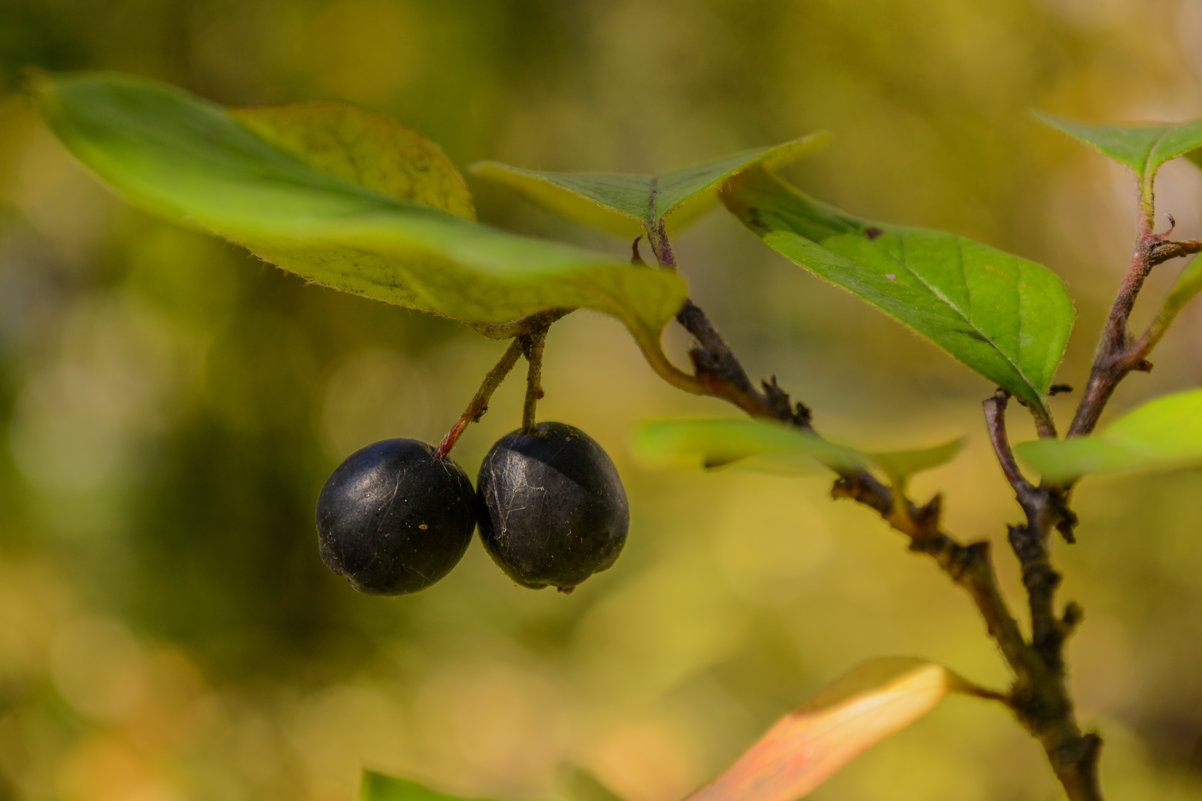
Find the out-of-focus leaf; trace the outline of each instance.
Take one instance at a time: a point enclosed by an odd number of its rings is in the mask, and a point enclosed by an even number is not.
[[[362,774],[359,801],[488,801],[488,799],[468,798],[441,793],[411,781],[390,776],[366,769]]]
[[[1116,420],[1098,434],[1061,440],[1047,439],[1021,443],[1015,446],[1015,453],[1047,479],[1058,481],[1074,479],[1088,474],[1130,472],[1189,466],[1202,464],[1202,388],[1159,397],[1138,407]]]
[[[702,164],[656,175],[609,173],[566,173],[533,171],[489,161],[478,163],[471,168],[472,173],[511,187],[528,198],[570,219],[628,237],[654,230],[662,219],[669,230],[680,229],[715,202],[719,185],[732,175],[756,165],[779,165],[795,159],[825,144],[830,137],[824,133],[817,133],[776,146],[747,150]]]
[[[838,471],[850,470],[866,466],[868,457],[854,449],[827,441],[812,433],[771,421],[752,419],[713,419],[650,422],[641,426],[636,432],[635,445],[638,452],[649,461],[662,462],[701,461],[707,465],[714,466],[754,456],[803,456]]]
[[[908,477],[951,461],[962,449],[964,442],[962,437],[927,448],[888,452],[873,452],[869,454],[872,461],[893,479],[904,479]]]
[[[728,182],[722,196],[729,210],[773,249],[819,276],[852,292],[925,336],[972,369],[1036,407],[1044,408],[1044,395],[1061,358],[1073,320],[1073,305],[1060,278],[1039,264],[946,232],[869,223],[805,196],[762,170],[748,170]]]
[[[333,288],[474,323],[502,323],[551,307],[588,307],[621,319],[642,342],[653,338],[679,308],[687,289],[678,276],[550,242],[512,235],[427,205],[438,202],[460,215],[470,214],[467,200],[445,165],[429,148],[415,147],[419,163],[431,167],[429,184],[412,175],[387,175],[356,165],[399,142],[413,141],[411,132],[389,129],[380,119],[328,103],[303,109],[238,111],[238,119],[220,107],[161,84],[110,74],[84,74],[70,77],[34,79],[32,89],[44,115],[62,141],[90,169],[132,203],[161,216],[223,236],[276,265]],[[316,126],[311,141],[298,126],[306,118]],[[379,163],[390,170],[394,155],[383,151]]]
[[[870,661],[848,673],[801,707],[779,721],[719,777],[688,797],[685,801],[791,801],[805,796],[863,751],[921,718],[950,692],[981,694],[980,690],[939,665],[918,659],[888,658]]]
[[[1131,168],[1136,174],[1145,208],[1150,208],[1152,186],[1157,170],[1165,163],[1202,146],[1202,120],[1175,124],[1113,125],[1087,123],[1062,119],[1036,111],[1037,119],[1094,148],[1113,159]]]
[[[700,461],[710,467],[756,457],[769,457],[768,465],[779,468],[788,464],[802,469],[820,464],[839,471],[877,466],[894,479],[904,478],[948,461],[955,456],[963,443],[959,439],[930,448],[890,452],[867,452],[830,442],[812,433],[769,420],[755,419],[712,419],[651,422],[643,425],[636,431],[636,449],[647,461],[658,462]],[[776,457],[805,457],[805,463],[795,459],[788,462]]]

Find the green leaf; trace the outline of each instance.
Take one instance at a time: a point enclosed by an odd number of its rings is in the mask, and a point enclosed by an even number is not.
[[[888,475],[895,483],[918,473],[940,466],[952,460],[963,449],[964,441],[962,437],[931,447],[890,452],[876,452],[869,454],[872,461]]]
[[[824,133],[817,133],[776,146],[747,150],[702,164],[656,175],[609,173],[565,173],[533,171],[489,161],[478,163],[471,168],[472,173],[511,187],[531,200],[576,221],[627,237],[654,231],[663,219],[669,229],[677,230],[694,219],[716,200],[719,185],[732,175],[756,165],[778,165],[794,160],[826,143],[830,137]]]
[[[1017,455],[1047,479],[1055,481],[1071,480],[1089,474],[1145,471],[1202,465],[1202,388],[1160,397],[1146,403],[1122,416],[1100,432],[1092,435],[1061,440],[1049,439],[1019,443],[1014,449]]]
[[[469,798],[441,793],[411,781],[390,776],[366,769],[362,774],[359,801],[488,801],[487,799]]]
[[[927,661],[905,658],[884,658],[865,663],[837,680],[805,705],[778,721],[770,730],[721,775],[689,797],[685,801],[792,801],[807,795],[862,752],[921,718],[949,693],[988,695],[941,666]]]
[[[1157,170],[1165,163],[1202,146],[1202,120],[1176,124],[1114,125],[1085,123],[1067,120],[1036,112],[1037,119],[1094,148],[1113,159],[1132,168],[1139,182],[1142,204],[1146,211],[1151,208],[1152,186]]]
[[[458,175],[435,148],[397,124],[339,104],[232,112],[162,84],[108,74],[84,74],[70,77],[34,79],[32,89],[46,120],[72,153],[127,200],[157,215],[219,235],[304,278],[336,289],[477,324],[504,323],[552,307],[587,307],[618,317],[643,341],[654,338],[683,302],[687,288],[678,276],[558,244],[514,235],[466,219],[471,207]]]
[[[852,292],[933,341],[963,363],[1033,406],[1044,409],[1044,395],[1061,358],[1073,320],[1073,306],[1059,277],[1040,265],[968,239],[944,232],[871,223],[804,196],[763,170],[751,170],[732,179],[722,193],[728,209],[773,249],[819,276]]]
[[[749,458],[766,457],[772,467],[789,466],[822,465],[840,472],[876,466],[896,480],[939,465],[953,458],[963,445],[960,439],[927,449],[874,453],[862,451],[830,442],[810,432],[769,420],[758,419],[667,420],[644,424],[636,431],[635,448],[648,461],[666,463],[702,461],[706,466],[715,466]],[[791,457],[804,457],[804,463],[786,461]]]

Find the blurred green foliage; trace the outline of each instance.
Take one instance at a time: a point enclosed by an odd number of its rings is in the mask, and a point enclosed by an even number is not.
[[[1068,280],[1080,317],[1060,379],[1078,384],[1135,230],[1134,182],[1103,159],[1032,123],[1029,107],[1076,119],[1188,119],[1202,116],[1202,14],[1191,0],[1068,0],[788,2],[380,0],[8,0],[0,6],[0,383],[0,799],[350,799],[363,764],[468,795],[551,798],[558,763],[578,761],[633,801],[675,798],[714,774],[779,715],[863,658],[895,653],[929,657],[984,685],[1006,678],[965,598],[863,509],[826,500],[826,482],[730,472],[653,471],[630,458],[628,433],[645,418],[727,411],[661,386],[615,322],[583,313],[558,323],[548,344],[542,417],[576,423],[608,447],[627,481],[634,521],[621,561],[568,596],[517,589],[474,546],[462,566],[429,592],[394,600],[357,596],[318,562],[311,507],[327,471],[359,445],[397,434],[437,440],[459,413],[501,347],[451,323],[310,287],[219,242],[153,221],[110,197],[55,144],[17,90],[22,67],[116,69],[163,79],[230,105],[342,97],[389,113],[439,142],[461,166],[486,157],[534,169],[659,171],[828,128],[836,143],[789,174],[806,190],[863,216],[953,230],[1052,266]],[[998,544],[1017,512],[981,432],[978,403],[992,388],[917,338],[770,253],[717,211],[673,243],[695,294],[755,373],[772,374],[814,408],[820,431],[884,449],[969,435],[957,461],[916,481],[916,493],[946,490],[949,529]],[[1070,652],[1082,719],[1107,735],[1102,772],[1114,797],[1196,798],[1202,786],[1202,580],[1202,477],[1196,472],[1139,480],[1096,480],[1077,492],[1081,544],[1057,549],[1070,596],[1088,612]],[[999,709],[957,699],[853,765],[815,798],[1024,799],[1055,794],[1038,749]],[[1157,355],[1154,374],[1134,377],[1115,399],[1116,410],[1202,380],[1199,310],[1186,308]],[[626,254],[630,244],[586,233],[478,182],[481,218]],[[1187,164],[1164,169],[1157,199],[1188,237],[1202,229],[1202,182]],[[469,473],[495,439],[518,424],[520,389],[507,386],[455,450]],[[1167,291],[1176,266],[1149,283],[1149,300]],[[1006,586],[1019,583],[1003,557]]]

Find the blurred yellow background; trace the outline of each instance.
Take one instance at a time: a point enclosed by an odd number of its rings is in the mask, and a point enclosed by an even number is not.
[[[1002,687],[1007,677],[966,597],[867,510],[827,499],[828,478],[653,469],[633,459],[629,433],[646,418],[734,413],[716,402],[686,397],[658,382],[616,322],[581,312],[556,325],[548,343],[541,417],[580,425],[610,450],[629,488],[633,523],[623,558],[569,596],[516,588],[475,545],[450,577],[422,594],[393,600],[359,596],[319,563],[311,509],[326,474],[356,447],[387,436],[442,437],[503,347],[454,324],[308,286],[223,243],[165,225],[115,200],[63,152],[17,90],[21,67],[114,69],[162,79],[230,105],[341,97],[387,112],[439,142],[460,166],[485,158],[538,169],[644,171],[671,168],[827,128],[836,142],[789,173],[801,187],[863,216],[953,230],[1048,264],[1066,278],[1080,315],[1059,380],[1079,386],[1134,235],[1134,184],[1123,171],[1032,120],[1029,108],[1091,120],[1182,120],[1202,117],[1202,6],[1192,0],[767,0],[760,2],[481,0],[3,0],[0,20],[0,799],[329,801],[352,798],[364,765],[462,793],[519,799],[559,798],[562,764],[583,764],[633,801],[670,801],[711,777],[776,718],[856,663],[879,654],[927,656],[983,684]],[[772,375],[814,410],[819,431],[865,447],[924,445],[965,433],[969,447],[955,462],[918,480],[917,495],[945,491],[948,528],[963,538],[993,539],[1004,583],[1021,610],[1004,528],[1019,515],[981,430],[979,403],[993,388],[899,326],[777,257],[718,210],[674,242],[694,295],[756,375]],[[1080,544],[1055,550],[1066,577],[1061,598],[1082,603],[1087,620],[1068,650],[1082,722],[1104,733],[1103,776],[1111,798],[1194,799],[1202,791],[1202,473],[1087,481],[1077,493]],[[1000,707],[956,698],[839,774],[813,798],[1001,801],[1059,797],[1041,753]],[[1202,308],[1191,308],[1157,353],[1155,373],[1133,377],[1109,413],[1202,381]],[[474,182],[482,219],[626,255],[629,245],[566,224],[501,190]],[[1202,235],[1202,172],[1177,162],[1164,169],[1157,199],[1185,238]],[[519,424],[520,381],[511,382],[454,453],[471,475],[494,440]],[[1147,319],[1178,266],[1152,279],[1138,321]],[[1031,437],[1030,425],[1013,414],[1014,439]],[[679,360],[686,340],[674,331],[666,338]],[[1054,405],[1066,419],[1073,396]]]

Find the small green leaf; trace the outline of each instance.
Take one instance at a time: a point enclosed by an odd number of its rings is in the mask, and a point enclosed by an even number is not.
[[[1151,208],[1152,186],[1157,170],[1165,163],[1202,146],[1202,120],[1176,124],[1112,125],[1086,123],[1066,120],[1036,111],[1036,117],[1045,123],[1073,137],[1132,169],[1135,173],[1139,182],[1142,204],[1146,210]]]
[[[758,164],[778,165],[794,160],[826,143],[830,137],[824,133],[817,133],[776,146],[747,150],[702,164],[656,175],[540,172],[487,161],[472,166],[473,173],[513,188],[530,199],[571,219],[629,238],[655,230],[662,219],[670,230],[679,230],[715,201],[720,184],[732,175]]]
[[[962,450],[964,443],[963,437],[927,448],[890,452],[876,452],[869,454],[872,461],[895,482],[903,481],[913,475],[949,462]]]
[[[126,199],[148,211],[236,242],[268,261],[312,281],[344,291],[473,323],[503,323],[552,307],[586,307],[616,316],[643,342],[654,339],[682,304],[687,289],[679,276],[555,243],[517,236],[468,220],[470,203],[453,168],[436,149],[407,130],[376,115],[335,104],[231,112],[165,85],[107,73],[34,80],[33,93],[51,127],[74,155]]]
[[[692,795],[685,801],[792,801],[807,795],[865,750],[918,720],[950,693],[989,695],[940,665],[921,660],[904,658],[884,658],[865,663],[837,680],[816,697],[775,724],[725,772]]]
[[[1087,436],[1059,440],[1047,439],[1021,443],[1015,446],[1016,454],[1046,479],[1057,481],[1071,480],[1089,474],[1129,472],[1166,469],[1202,464],[1202,389],[1195,389],[1161,397],[1148,402],[1122,416],[1100,432]]]
[[[939,465],[953,458],[963,444],[960,439],[927,449],[872,453],[829,442],[813,433],[773,421],[760,419],[665,420],[644,424],[636,431],[635,446],[641,456],[650,462],[669,463],[700,461],[707,466],[717,466],[740,460],[764,457],[769,466],[802,468],[822,465],[839,472],[877,466],[893,479],[903,478]],[[791,457],[805,457],[801,461]]]
[[[1033,406],[1044,409],[1044,395],[1061,358],[1073,320],[1073,306],[1059,277],[1039,264],[946,232],[869,223],[805,196],[761,169],[747,171],[728,182],[722,197],[729,210],[773,249],[824,279],[846,289],[919,332],[971,368]]]
[[[441,793],[411,781],[390,776],[370,770],[363,770],[360,788],[360,801],[488,801],[487,799],[469,798]]]

